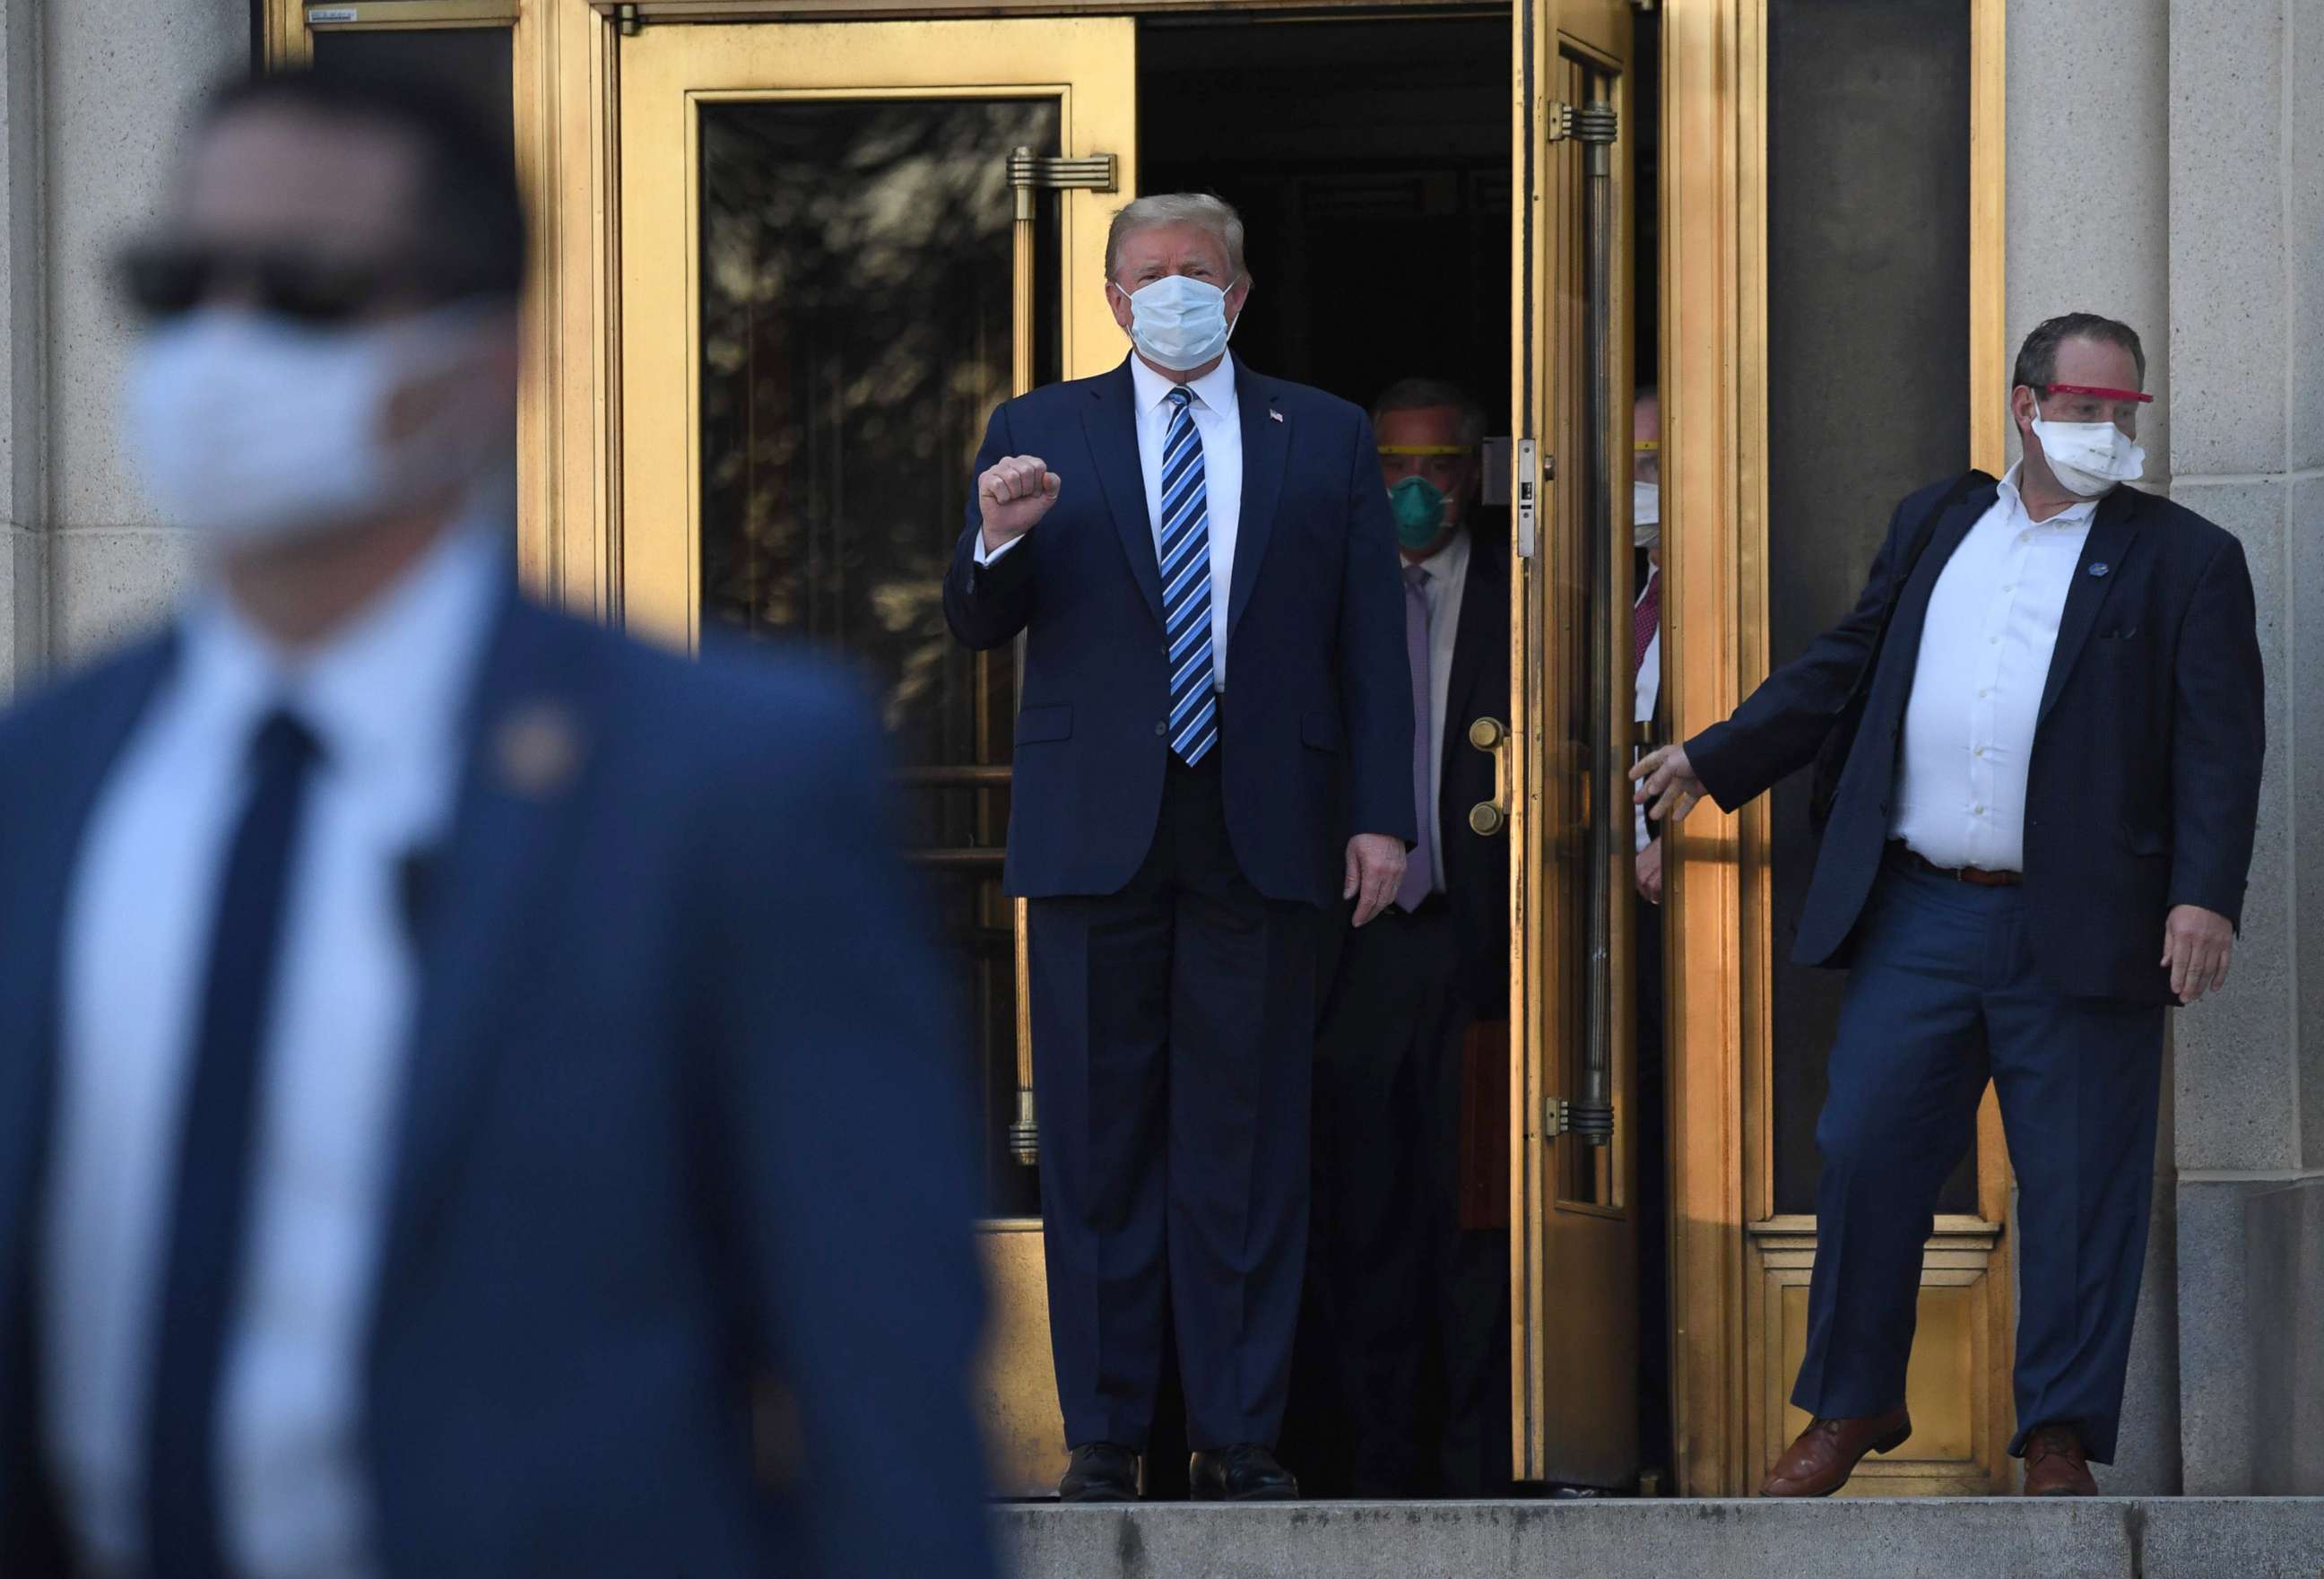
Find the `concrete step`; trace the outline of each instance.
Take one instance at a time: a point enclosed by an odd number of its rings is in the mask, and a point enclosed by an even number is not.
[[[1018,1579],[2324,1579],[2324,1498],[2278,1499],[1838,1500],[1817,1502],[1709,1500],[1373,1503],[1322,1502],[1232,1507],[1179,1503],[1121,1508],[1014,1504],[1000,1510],[1004,1547]]]

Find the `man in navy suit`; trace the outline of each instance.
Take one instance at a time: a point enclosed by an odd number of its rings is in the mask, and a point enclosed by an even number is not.
[[[967,1122],[918,914],[866,801],[882,775],[864,705],[798,669],[687,663],[535,606],[516,591],[506,510],[525,231],[510,159],[456,103],[420,87],[321,73],[256,79],[215,100],[196,138],[180,208],[127,272],[149,325],[133,361],[130,440],[165,514],[198,534],[202,585],[172,626],[53,688],[0,723],[0,1573],[191,1579],[565,1579],[573,1574],[989,1574],[978,1450],[964,1384],[980,1311],[965,1215]]]
[[[979,650],[1026,636],[1005,880],[1029,902],[1034,1059],[1052,1338],[1071,1462],[1059,1493],[1074,1501],[1132,1499],[1151,1424],[1167,1319],[1174,1316],[1198,1497],[1286,1499],[1297,1487],[1276,1459],[1305,1255],[1317,908],[1351,900],[1360,927],[1394,900],[1415,831],[1411,697],[1392,527],[1369,421],[1348,402],[1259,374],[1226,353],[1249,291],[1240,217],[1215,197],[1141,198],[1118,213],[1108,238],[1106,291],[1135,351],[1111,374],[1036,391],[996,410],[977,460],[976,496],[945,587],[953,632]]]
[[[1766,1495],[1825,1495],[1845,1482],[1867,1451],[1890,1452],[1910,1436],[1904,1389],[1925,1243],[1941,1187],[1968,1149],[1985,1083],[1996,1085],[2019,1188],[2018,1453],[2029,1496],[2094,1493],[2089,1461],[2112,1462],[2149,1215],[2164,1011],[2225,986],[2252,853],[2265,730],[2253,587],[2237,540],[2180,505],[2125,485],[2143,473],[2135,435],[2145,365],[2136,333],[2114,319],[2077,312],[2039,325],[2018,355],[2011,399],[2024,460],[1999,483],[1978,473],[1924,488],[1899,505],[1856,609],[1719,724],[1644,759],[1634,772],[1656,817],[1682,817],[1704,792],[1731,810],[1821,754],[1815,803],[1823,839],[1794,951],[1801,965],[1851,966],[1817,1139],[1822,1164],[1806,1353],[1792,1399],[1813,1421],[1771,1470]]]

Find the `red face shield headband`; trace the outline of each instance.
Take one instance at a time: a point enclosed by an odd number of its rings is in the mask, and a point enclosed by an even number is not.
[[[2041,387],[2045,394],[2079,394],[2107,401],[2151,403],[2154,398],[2152,394],[2111,388],[2064,383],[2050,383]]]

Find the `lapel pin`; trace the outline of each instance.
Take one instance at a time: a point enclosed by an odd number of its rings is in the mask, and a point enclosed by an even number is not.
[[[493,742],[495,768],[501,786],[509,792],[527,799],[544,799],[564,790],[575,776],[581,760],[580,732],[568,708],[560,703],[542,701],[520,707],[504,717],[496,729]]]
[[[1280,411],[1270,409],[1269,414],[1270,418],[1275,422],[1281,423],[1286,420]]]
[[[2107,575],[2111,568],[2106,562],[2094,562],[2089,568],[2088,574],[2094,577],[2102,577]]]

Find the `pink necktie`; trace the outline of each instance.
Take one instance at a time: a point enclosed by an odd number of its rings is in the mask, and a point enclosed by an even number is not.
[[[1634,682],[1642,669],[1658,626],[1659,614],[1659,572],[1651,572],[1646,589],[1634,610]]]
[[[1407,662],[1412,675],[1415,728],[1412,756],[1415,806],[1417,813],[1418,839],[1410,854],[1395,900],[1406,912],[1416,910],[1433,890],[1434,828],[1437,811],[1429,795],[1431,749],[1435,734],[1431,716],[1430,614],[1425,587],[1430,574],[1420,565],[1405,566]]]

